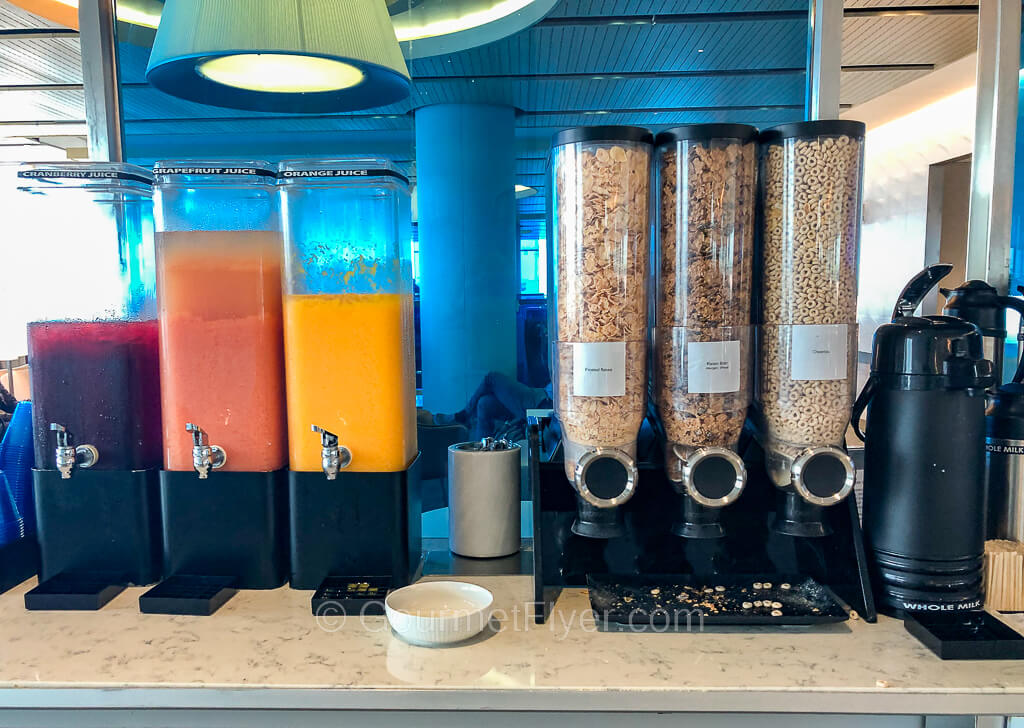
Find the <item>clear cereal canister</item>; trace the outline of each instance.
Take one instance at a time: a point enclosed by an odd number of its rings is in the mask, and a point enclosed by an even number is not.
[[[857,276],[865,125],[855,121],[825,120],[789,124],[763,131],[760,138],[763,203],[759,372],[757,393],[768,471],[777,486],[794,489],[806,503],[828,506],[845,498],[854,487],[854,466],[843,448],[856,386],[857,323]]]
[[[556,408],[565,447],[565,472],[584,502],[597,509],[611,509],[632,497],[638,474],[635,461],[637,437],[645,413],[649,239],[649,202],[652,135],[643,128],[610,126],[573,128],[555,135],[551,157],[553,201],[552,208],[552,287],[556,304],[552,325],[555,368]]]
[[[752,386],[751,292],[757,172],[757,129],[739,124],[696,124],[671,129],[658,135],[655,158],[656,249],[655,274],[656,305],[654,394],[666,435],[666,473],[695,502],[712,508],[727,505],[739,497],[746,480],[746,469],[736,450],[748,410]]]

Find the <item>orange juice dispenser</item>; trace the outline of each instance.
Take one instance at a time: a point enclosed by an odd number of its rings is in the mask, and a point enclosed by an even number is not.
[[[291,585],[295,588],[318,588],[330,577],[387,576],[395,586],[409,582],[418,565],[420,548],[420,508],[415,415],[415,383],[410,196],[407,178],[385,158],[282,161],[278,173],[284,235],[284,330],[290,460],[289,487]]]
[[[285,581],[285,467],[288,461],[285,417],[281,293],[281,240],[279,211],[275,191],[276,174],[267,162],[162,161],[153,166],[156,178],[155,205],[164,465],[161,480],[165,573],[175,581],[156,596],[189,592],[185,577],[198,579],[207,588],[275,588]]]

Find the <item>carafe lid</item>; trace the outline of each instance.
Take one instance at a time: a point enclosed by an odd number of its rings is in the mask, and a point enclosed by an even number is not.
[[[990,393],[990,405],[986,413],[988,417],[1011,418],[1024,420],[1024,383],[1007,383],[998,387]]]
[[[872,374],[940,378],[938,385],[951,389],[992,386],[992,363],[984,359],[982,335],[976,326],[963,320],[948,316],[907,316],[880,327],[874,337],[872,364]]]
[[[978,326],[983,335],[1005,338],[1006,334],[1005,311],[1005,302],[994,287],[981,280],[971,280],[954,289],[940,289],[947,299],[943,310],[944,314],[968,321]]]

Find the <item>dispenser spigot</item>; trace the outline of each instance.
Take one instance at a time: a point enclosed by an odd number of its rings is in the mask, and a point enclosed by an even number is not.
[[[199,426],[192,423],[187,423],[185,428],[187,432],[191,433],[193,442],[193,465],[200,479],[207,479],[211,469],[221,469],[226,463],[226,451],[219,446],[204,443],[205,433]]]
[[[82,468],[90,468],[99,460],[99,454],[97,448],[90,444],[74,446],[70,444],[70,435],[65,426],[58,423],[50,423],[50,430],[56,433],[57,445],[55,452],[56,467],[61,474],[61,479],[70,479],[75,466]]]
[[[321,435],[321,456],[322,468],[328,480],[335,480],[339,470],[348,467],[352,459],[351,452],[346,447],[338,445],[338,437],[332,432],[313,424],[310,430]]]

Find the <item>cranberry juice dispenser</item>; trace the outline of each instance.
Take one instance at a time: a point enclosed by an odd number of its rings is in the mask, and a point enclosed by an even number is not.
[[[285,245],[284,329],[290,462],[289,485],[292,587],[317,588],[328,576],[389,575],[396,586],[409,581],[418,565],[420,509],[415,412],[415,380],[410,196],[407,179],[385,158],[283,161],[278,170]]]
[[[647,327],[651,134],[643,128],[611,126],[573,128],[555,135],[551,157],[553,200],[552,206],[553,314],[551,324],[557,416],[561,426],[566,477],[578,493],[578,518],[572,529],[579,535],[608,539],[623,534],[621,506],[633,496],[638,478],[636,459],[637,436],[645,414],[647,381]]]
[[[275,189],[276,174],[266,162],[194,162],[160,161],[155,166],[155,200],[165,468],[161,475],[166,575],[219,576],[231,578],[236,588],[276,588],[285,580],[285,509],[284,470],[287,460],[284,402],[280,222]]]
[[[825,530],[822,507],[837,504],[853,490],[856,470],[844,447],[856,385],[857,327],[857,269],[860,231],[864,125],[860,122],[828,120],[788,124],[761,132],[762,226],[759,367],[757,387],[760,432],[769,477],[782,491],[777,528],[790,535],[817,536]]]
[[[116,593],[118,584],[148,584],[160,578],[158,475],[161,448],[159,374],[153,252],[152,178],[146,170],[126,164],[73,162],[22,165],[18,173],[24,202],[37,222],[39,240],[34,242],[46,255],[45,278],[39,281],[38,310],[42,315],[28,327],[35,456],[33,480],[41,555],[41,587],[53,600],[81,588],[71,581],[86,574],[96,588],[95,609]],[[73,603],[50,604],[62,608],[77,608]]]
[[[654,394],[666,435],[665,460],[666,475],[683,497],[682,520],[674,527],[679,536],[694,538],[723,537],[720,509],[738,499],[748,478],[745,465],[737,450],[751,398],[753,372],[751,313],[757,168],[756,128],[735,124],[697,124],[672,129],[658,135],[655,159],[656,248],[655,277],[656,300]]]

